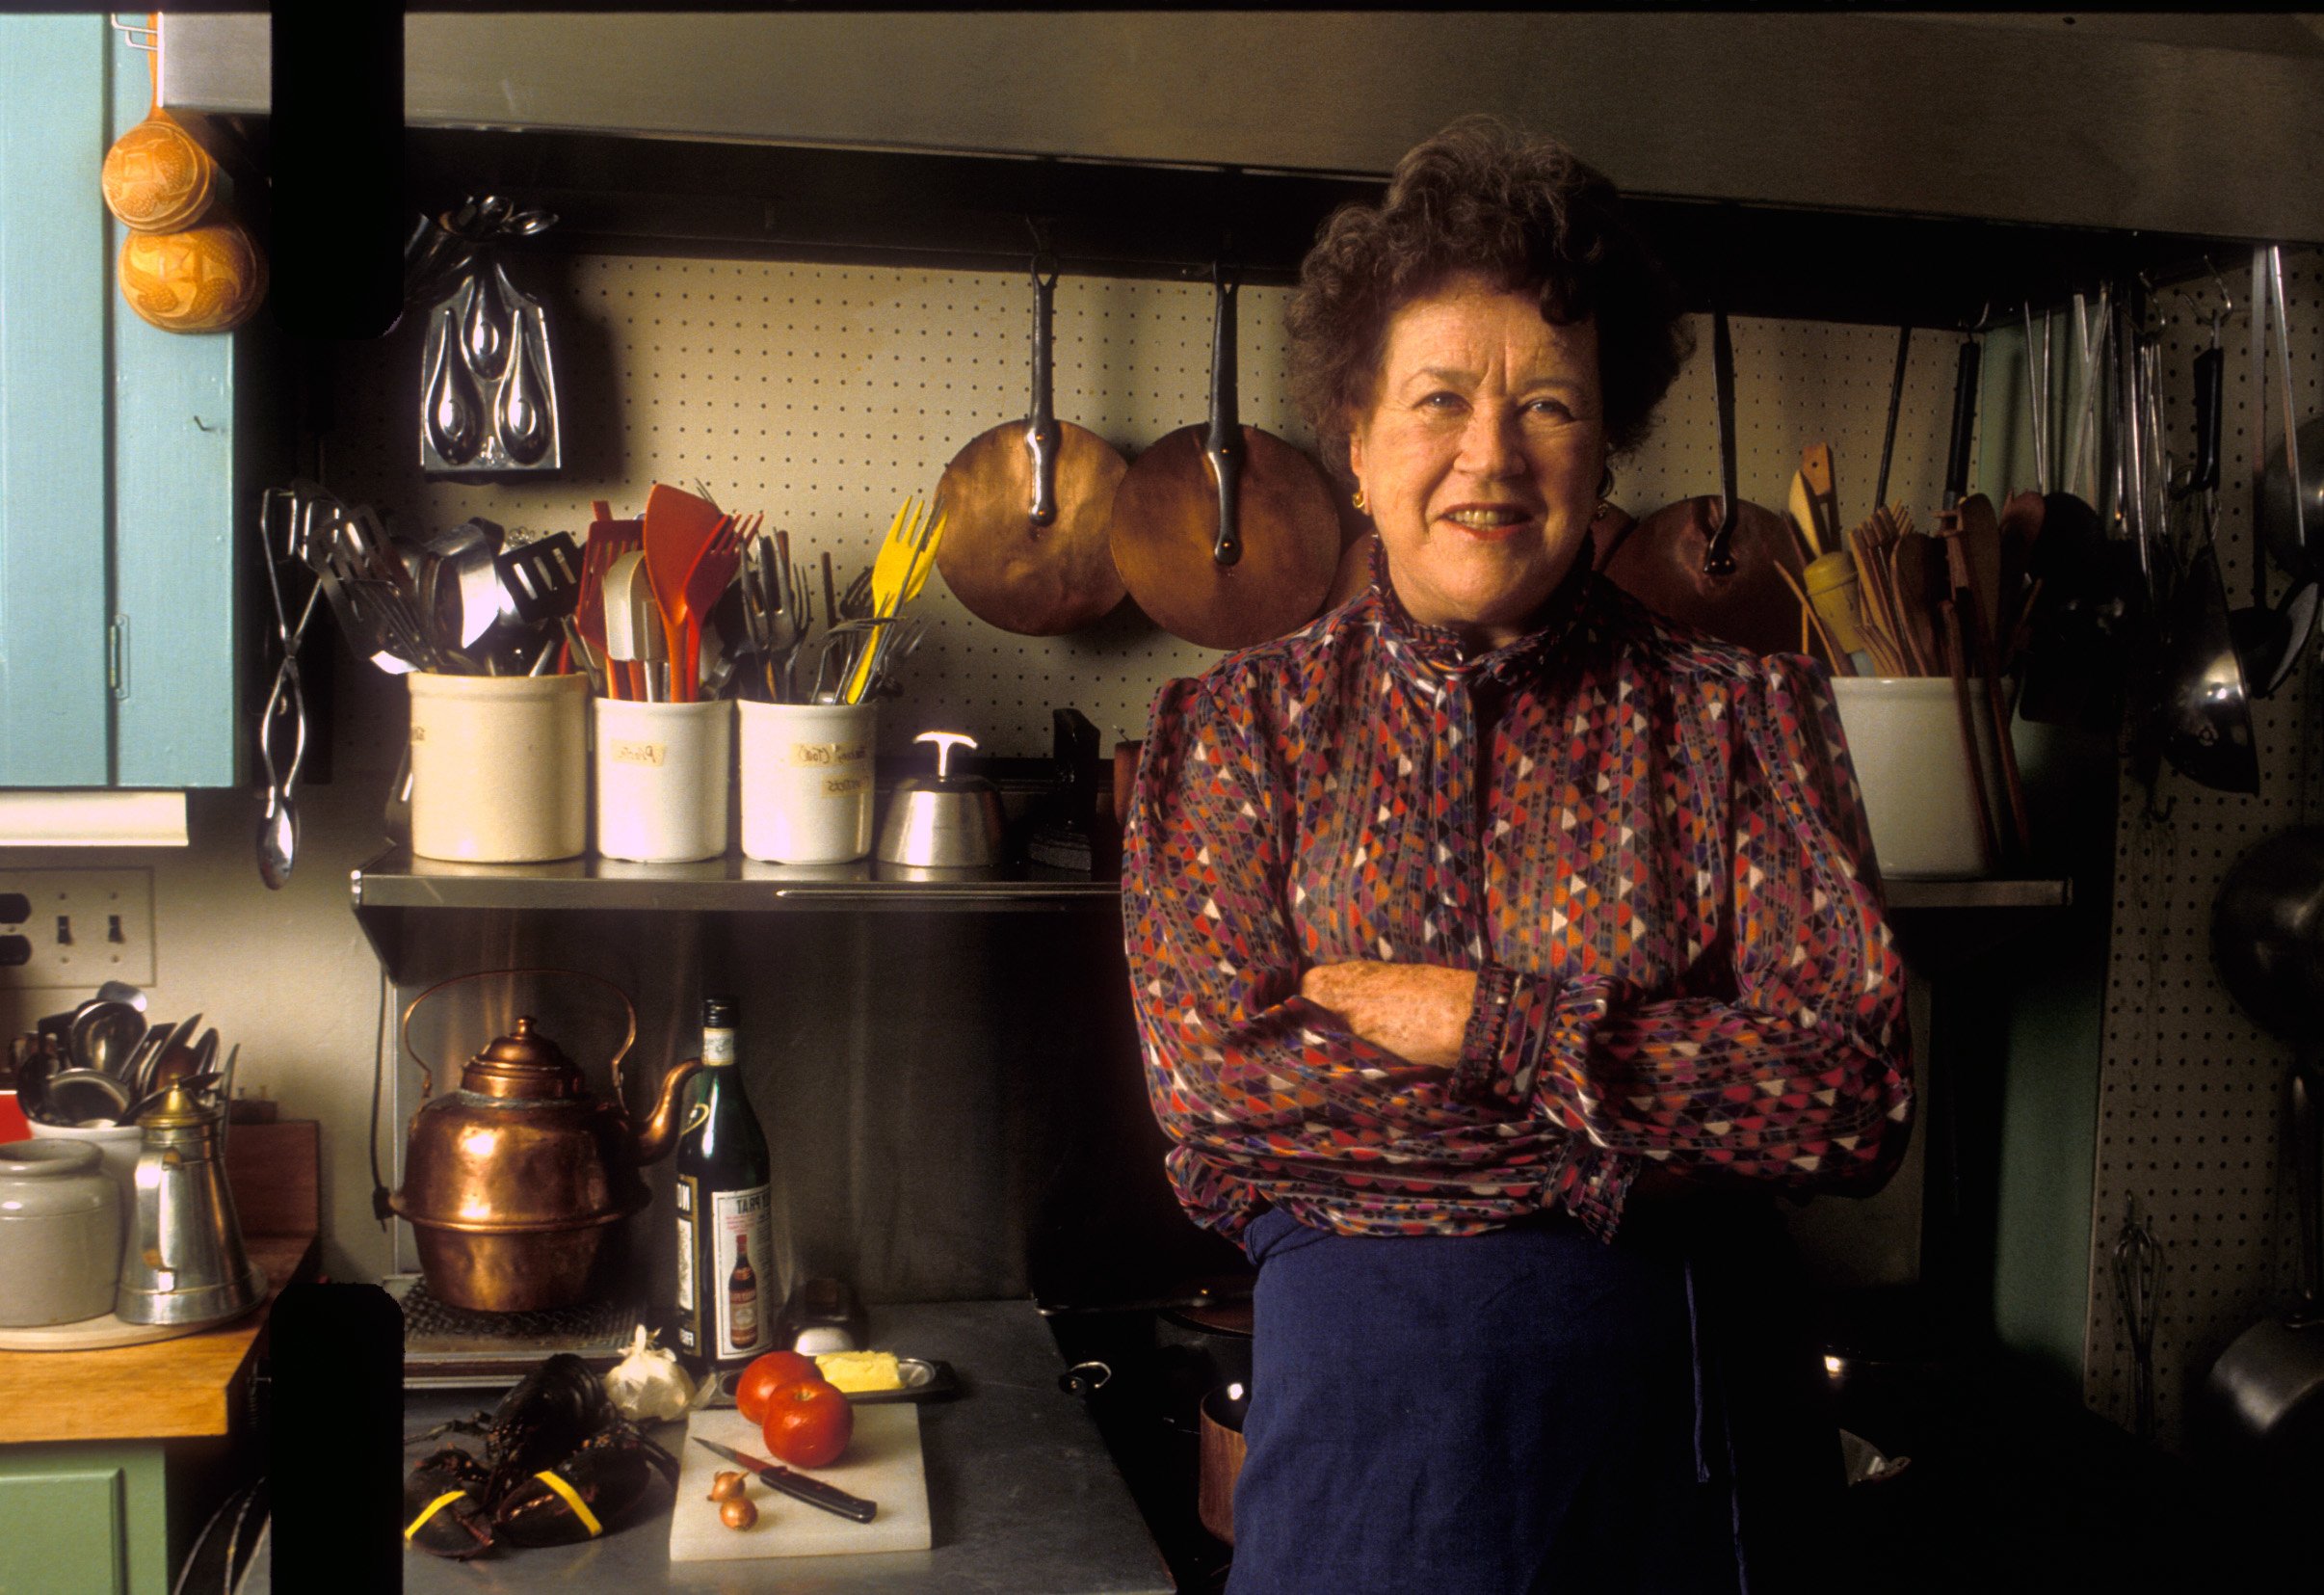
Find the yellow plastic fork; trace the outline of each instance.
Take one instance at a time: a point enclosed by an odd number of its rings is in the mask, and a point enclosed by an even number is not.
[[[872,620],[891,621],[902,605],[919,593],[933,565],[944,519],[938,505],[921,506],[915,498],[908,498],[877,555],[872,572]],[[859,654],[846,683],[843,702],[859,703],[873,674],[879,650],[868,645]]]

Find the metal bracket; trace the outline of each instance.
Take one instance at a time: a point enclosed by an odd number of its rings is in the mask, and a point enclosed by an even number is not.
[[[125,701],[131,693],[130,675],[129,616],[117,613],[109,621],[107,630],[107,682],[115,701]]]

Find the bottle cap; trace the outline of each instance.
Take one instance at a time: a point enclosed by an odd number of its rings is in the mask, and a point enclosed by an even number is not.
[[[736,998],[725,996],[705,996],[702,1007],[702,1023],[705,1027],[731,1028],[735,1023],[737,1005]]]

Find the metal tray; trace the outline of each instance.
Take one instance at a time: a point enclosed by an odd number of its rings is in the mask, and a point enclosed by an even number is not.
[[[848,1400],[860,1405],[942,1399],[960,1394],[960,1382],[949,1362],[899,1357],[898,1369],[904,1386],[898,1390],[851,1393]],[[719,1374],[714,1390],[702,1404],[709,1408],[734,1407],[734,1385],[743,1370],[737,1369]]]

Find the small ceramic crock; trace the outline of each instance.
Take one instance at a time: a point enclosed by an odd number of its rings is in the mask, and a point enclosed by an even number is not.
[[[99,1149],[93,1144],[41,1139],[0,1144],[0,1327],[25,1328],[75,1322],[106,1315],[113,1305],[121,1243],[119,1186],[102,1170]]]

